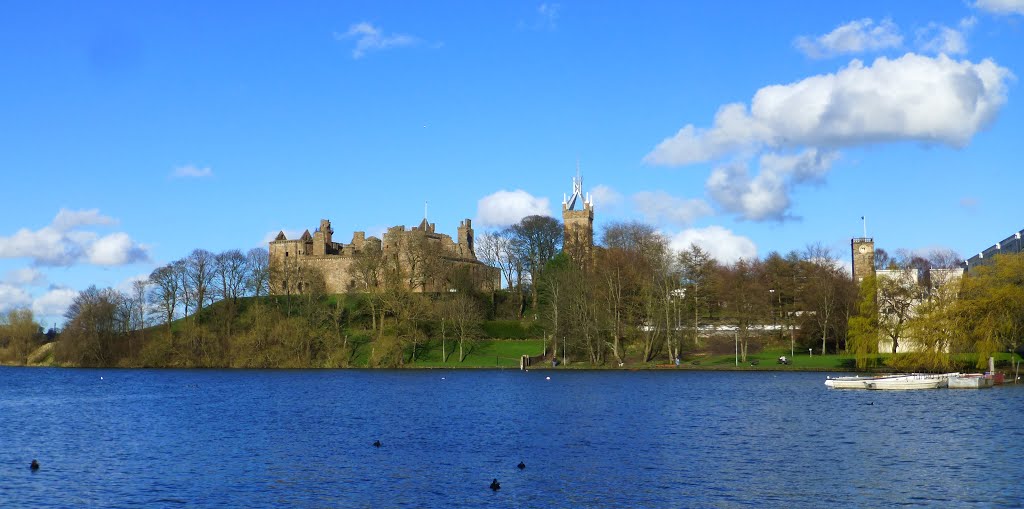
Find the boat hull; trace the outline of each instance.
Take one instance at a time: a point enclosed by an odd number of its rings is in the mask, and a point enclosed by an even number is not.
[[[981,375],[961,375],[959,376],[950,377],[948,387],[952,389],[973,389],[990,388],[994,386],[995,379]]]
[[[939,378],[907,378],[903,379],[899,379],[881,380],[865,383],[866,389],[871,390],[914,390],[935,389],[945,387],[948,382],[947,379]]]
[[[911,374],[907,375],[891,375],[872,377],[840,377],[826,380],[825,385],[830,388],[839,389],[893,390],[910,390],[933,389],[947,387],[949,379],[957,374],[952,373],[939,375]]]

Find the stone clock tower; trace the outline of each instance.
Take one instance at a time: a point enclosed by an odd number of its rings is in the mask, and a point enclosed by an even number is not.
[[[874,274],[874,244],[872,238],[853,238],[851,241],[852,263],[852,269],[853,281],[859,284],[866,277]]]

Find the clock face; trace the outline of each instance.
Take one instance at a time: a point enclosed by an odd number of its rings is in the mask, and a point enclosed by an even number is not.
[[[868,249],[869,248],[865,245],[861,245],[859,248],[860,253],[863,254],[867,253]]]

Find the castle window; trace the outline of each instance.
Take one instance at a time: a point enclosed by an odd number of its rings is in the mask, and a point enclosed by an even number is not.
[[[289,255],[288,251],[285,252],[285,257],[288,257]]]

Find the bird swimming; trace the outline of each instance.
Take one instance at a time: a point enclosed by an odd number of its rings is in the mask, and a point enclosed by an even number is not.
[[[371,445],[378,448],[382,446],[381,442],[378,440],[377,440]]]
[[[497,480],[498,479],[493,479],[492,484],[491,482],[490,487],[493,491],[497,491],[500,490],[500,485]]]
[[[37,460],[33,459],[30,465],[30,469],[33,471],[39,470],[40,466]]]
[[[522,461],[516,466],[521,470],[522,470],[526,468],[526,466]]]

